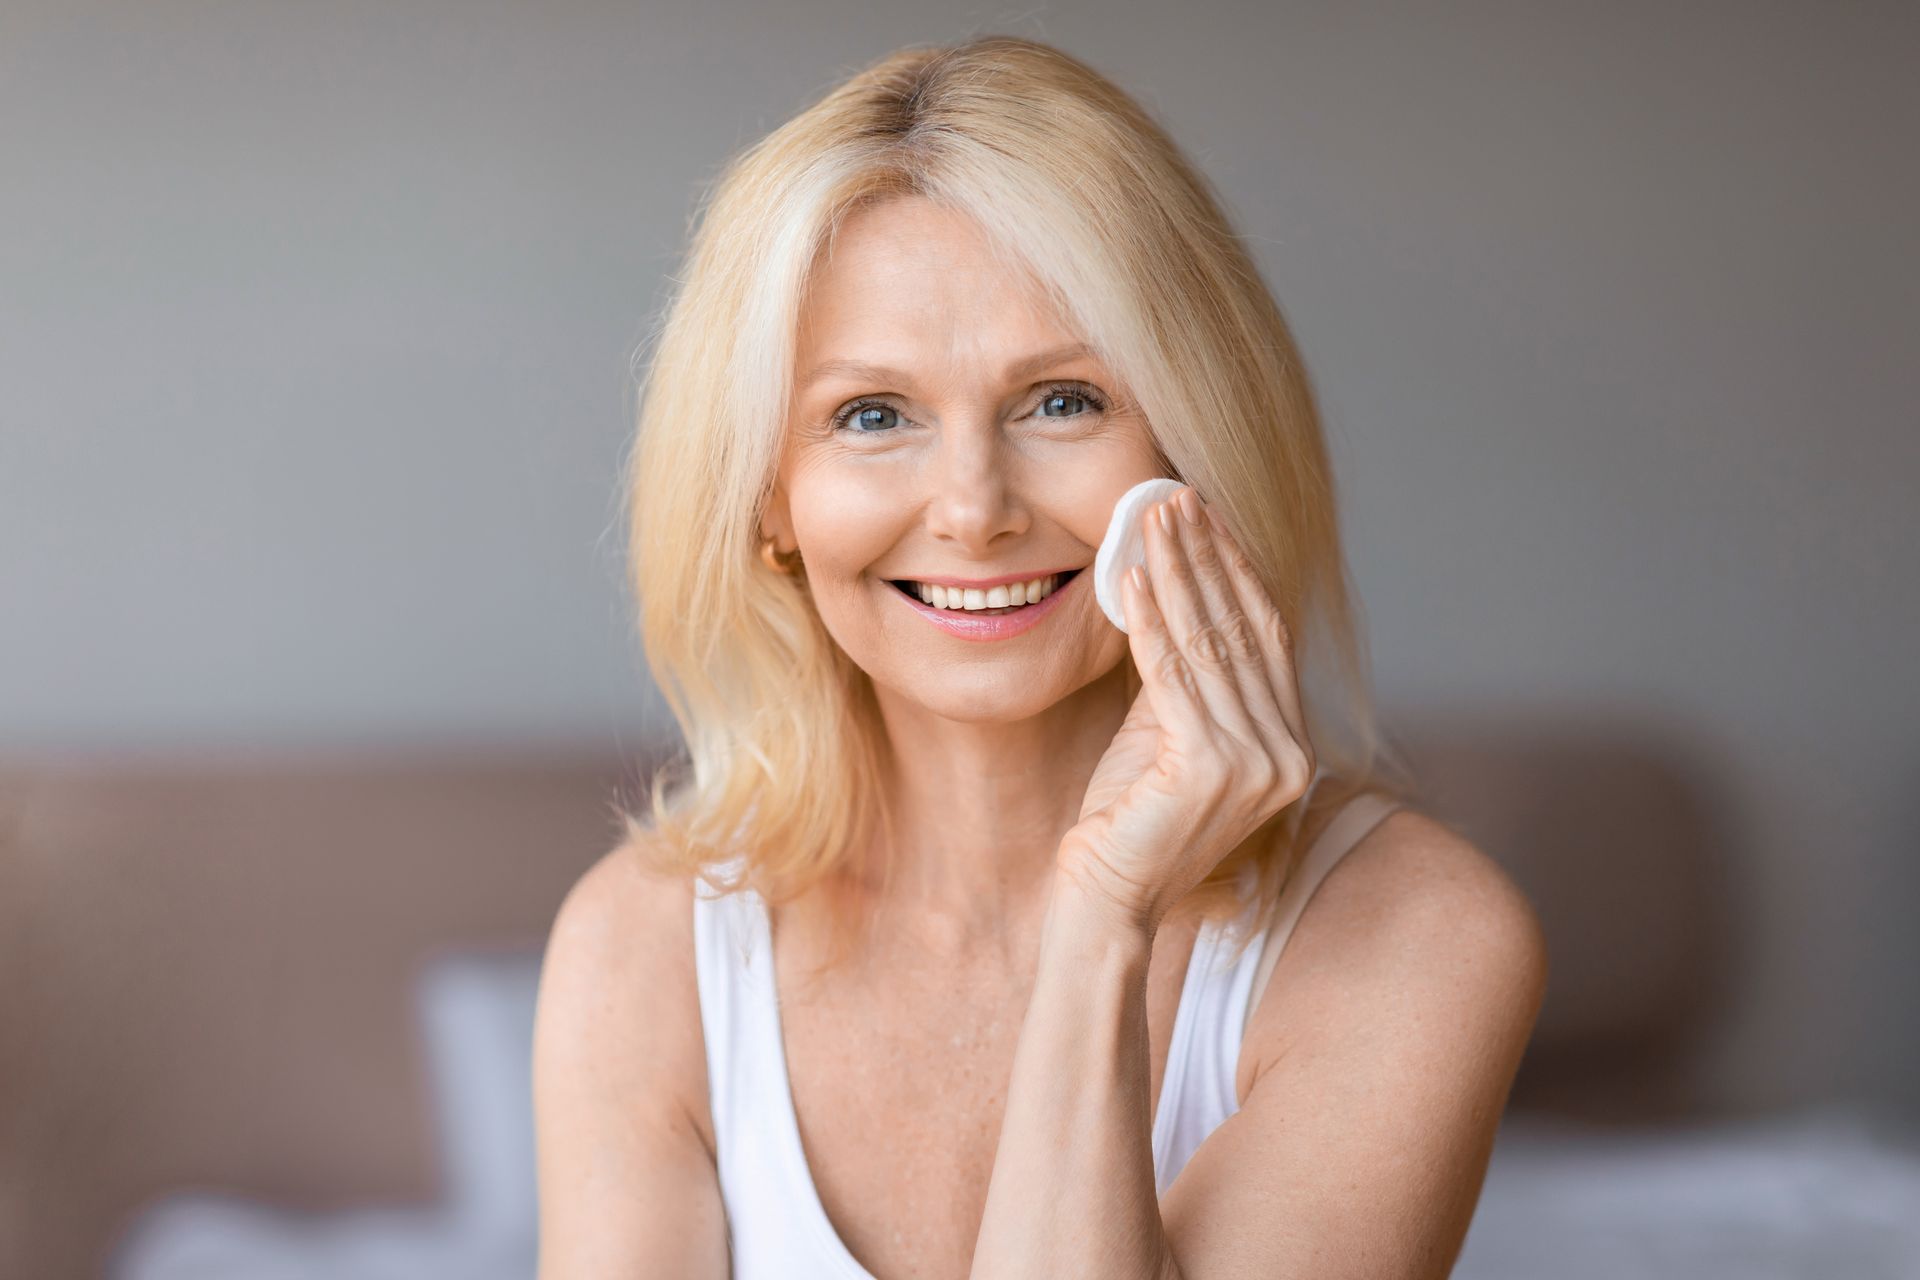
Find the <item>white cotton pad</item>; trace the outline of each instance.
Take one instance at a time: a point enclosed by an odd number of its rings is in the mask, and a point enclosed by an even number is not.
[[[1126,633],[1121,587],[1124,575],[1136,564],[1145,566],[1143,515],[1150,508],[1187,486],[1170,478],[1156,478],[1141,482],[1123,494],[1116,504],[1106,533],[1097,553],[1093,570],[1096,599],[1114,626]]]

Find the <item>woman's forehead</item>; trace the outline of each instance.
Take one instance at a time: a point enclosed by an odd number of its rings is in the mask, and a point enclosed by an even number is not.
[[[832,294],[811,300],[801,313],[795,376],[800,389],[831,376],[871,377],[879,370],[901,371],[934,365],[1008,371],[1009,376],[1035,372],[1032,366],[1098,358],[1082,336],[1043,299],[968,285],[956,290],[922,289],[904,281],[889,286]]]
[[[793,386],[796,396],[830,395],[836,388],[918,390],[939,382],[956,388],[980,382],[1002,387],[1051,375],[1114,378],[1074,318],[1064,311],[1036,272],[1016,255],[999,249],[974,217],[921,196],[898,196],[852,211],[817,257],[800,305]]]
[[[862,314],[891,308],[924,311],[938,305],[995,303],[993,310],[1051,310],[1044,285],[1027,264],[998,249],[973,217],[918,197],[903,197],[854,212],[822,246],[809,271],[802,313],[820,324],[850,309]]]

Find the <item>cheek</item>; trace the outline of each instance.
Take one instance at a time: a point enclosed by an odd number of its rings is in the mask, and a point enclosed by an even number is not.
[[[1086,546],[1089,560],[1105,537],[1120,496],[1142,481],[1161,477],[1165,474],[1149,450],[1128,446],[1085,451],[1074,460],[1076,465],[1056,467],[1048,489],[1048,502],[1056,518]]]
[[[902,521],[909,504],[899,484],[885,484],[878,473],[863,475],[856,469],[825,468],[793,489],[789,498],[795,537],[807,560],[810,577],[820,586],[822,579],[847,577],[864,571],[898,542]]]

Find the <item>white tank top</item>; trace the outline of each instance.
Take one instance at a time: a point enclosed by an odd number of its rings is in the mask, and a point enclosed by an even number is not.
[[[726,1213],[734,1280],[876,1280],[850,1253],[825,1212],[806,1161],[790,1091],[764,902],[751,888],[723,895],[696,881],[694,924],[696,967],[719,1181]],[[1246,915],[1233,922],[1205,922],[1198,932],[1177,1007],[1151,1139],[1157,1191],[1163,1195],[1200,1143],[1238,1107],[1234,1075],[1266,930],[1248,944],[1238,963],[1228,965],[1233,929],[1252,922]],[[1319,835],[1284,890],[1273,918],[1269,970],[1316,887],[1343,854],[1398,805],[1383,797],[1365,794],[1350,801]]]

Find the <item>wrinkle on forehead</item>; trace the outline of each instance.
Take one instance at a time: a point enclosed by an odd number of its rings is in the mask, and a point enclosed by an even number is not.
[[[901,367],[909,364],[942,368],[949,379],[968,369],[998,370],[1037,352],[1085,340],[1062,318],[1043,281],[1024,264],[1008,260],[973,219],[927,201],[907,217],[900,217],[897,201],[862,209],[848,220],[845,243],[824,245],[810,273],[800,310],[795,391],[802,391],[808,372],[824,362],[842,360]],[[936,229],[931,254],[926,233],[930,221]]]

